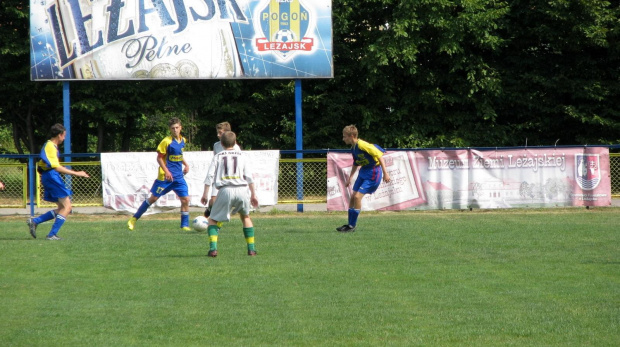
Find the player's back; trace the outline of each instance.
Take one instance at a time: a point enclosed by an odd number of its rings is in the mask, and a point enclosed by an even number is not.
[[[216,163],[215,172],[215,182],[214,184],[218,189],[224,186],[246,186],[253,181],[252,180],[247,163],[246,158],[240,150],[231,150],[225,150],[217,154],[214,159]]]
[[[221,141],[219,141],[215,143],[214,142],[213,149],[214,154],[217,154],[223,151],[224,151],[224,149],[221,143]],[[238,144],[235,144],[234,146],[234,150],[240,151],[241,149]]]

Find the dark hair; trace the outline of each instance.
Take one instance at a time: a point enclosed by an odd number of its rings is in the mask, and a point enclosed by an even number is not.
[[[216,126],[216,130],[218,130],[231,131],[231,127],[230,123],[225,121],[225,122],[218,123]]]
[[[55,123],[50,129],[50,138],[53,138],[61,134],[66,131],[65,127],[61,124],[59,123]]]
[[[169,119],[168,125],[169,127],[175,124],[183,125],[182,124],[180,119],[176,117]]]
[[[222,134],[220,139],[222,146],[226,149],[230,148],[234,146],[236,142],[236,134],[231,131],[227,131]]]

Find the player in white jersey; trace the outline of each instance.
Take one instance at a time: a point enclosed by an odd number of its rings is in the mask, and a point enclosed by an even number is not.
[[[216,200],[218,192],[217,188],[211,185],[211,196],[204,213],[204,217],[208,218],[211,212],[211,208]],[[216,125],[217,136],[219,140],[222,134],[227,131],[231,131],[231,126],[229,122],[221,122]],[[219,142],[214,143],[213,148],[214,156],[223,151],[224,147],[222,146],[221,141],[217,141]],[[235,142],[234,149],[239,151],[242,149]]]
[[[233,131],[223,132],[220,138],[225,150],[215,155],[209,167],[204,183],[204,190],[201,202],[206,205],[209,200],[209,189],[212,185],[219,190],[218,197],[213,204],[211,214],[208,219],[209,223],[207,231],[209,235],[210,248],[207,256],[216,257],[218,253],[217,248],[218,234],[221,226],[217,223],[230,221],[230,215],[239,213],[243,226],[243,230],[247,245],[248,255],[255,256],[256,252],[254,241],[254,225],[249,215],[252,206],[259,206],[249,165],[242,151],[234,149],[236,141],[236,135]],[[248,187],[250,193],[248,197]]]

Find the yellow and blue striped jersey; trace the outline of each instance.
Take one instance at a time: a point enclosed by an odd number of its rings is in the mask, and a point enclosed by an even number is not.
[[[59,159],[60,154],[56,144],[49,140],[44,144],[40,153],[40,159],[37,163],[37,168],[38,168],[44,171],[48,171],[55,168],[60,166]]]
[[[359,139],[352,149],[352,153],[355,165],[360,167],[359,172],[359,176],[365,179],[371,179],[380,173],[379,167],[380,163],[379,159],[384,155],[383,149],[375,145],[367,142],[363,140]]]
[[[374,145],[367,142],[363,140],[359,139],[356,145],[353,146],[352,150],[354,161],[356,166],[371,168],[374,166],[379,165],[379,158],[383,156],[383,152],[378,148]]]
[[[185,146],[185,138],[181,137],[180,141],[173,139],[172,136],[168,136],[161,141],[157,148],[157,152],[164,155],[164,160],[167,167],[174,179],[179,179],[183,178],[183,149]],[[161,166],[159,169],[158,180],[165,180],[165,174]]]

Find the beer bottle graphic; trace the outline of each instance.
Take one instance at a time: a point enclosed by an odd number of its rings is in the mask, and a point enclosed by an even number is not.
[[[123,9],[112,13],[107,0],[78,0],[70,2],[65,0],[52,0],[48,6],[47,15],[55,37],[58,55],[64,57],[65,64],[72,66],[76,79],[134,79],[141,78],[164,79],[200,79],[230,78],[244,75],[230,19],[222,20],[217,15],[207,20],[196,20],[185,7],[185,3],[179,3],[172,0],[162,0],[163,6],[144,9],[140,12],[137,1],[122,2]]]

